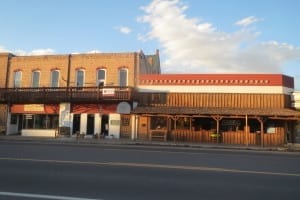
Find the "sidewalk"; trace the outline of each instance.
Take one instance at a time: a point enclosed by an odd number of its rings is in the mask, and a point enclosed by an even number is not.
[[[65,137],[58,137],[54,138],[44,137],[28,137],[16,135],[0,135],[0,141],[16,141],[25,142],[40,143],[63,144],[73,144],[96,145],[126,145],[130,146],[137,145],[135,146],[169,147],[176,147],[193,148],[197,148],[222,150],[242,150],[263,151],[267,151],[290,152],[300,152],[300,143],[294,144],[289,144],[279,147],[265,147],[257,146],[235,145],[217,144],[209,143],[211,144],[205,143],[176,142],[168,141],[167,142],[159,141],[134,140],[126,139],[109,139],[87,138]]]

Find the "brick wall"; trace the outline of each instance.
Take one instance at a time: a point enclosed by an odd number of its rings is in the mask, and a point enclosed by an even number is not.
[[[60,75],[59,84],[60,87],[65,87],[67,84],[66,80],[68,71],[68,55],[54,55],[56,56],[49,55],[46,56],[27,56],[13,57],[11,60],[11,68],[9,76],[9,87],[13,87],[14,72],[20,70],[22,71],[22,78],[21,87],[31,87],[32,79],[32,73],[35,69],[40,71],[40,87],[50,87],[51,77],[51,71],[56,69],[60,71]]]
[[[103,53],[101,54],[86,54],[72,55],[71,61],[70,80],[70,86],[76,86],[76,69],[83,69],[85,72],[85,87],[92,86],[96,86],[96,75],[97,69],[101,68],[106,69],[106,85],[118,86],[118,75],[119,69],[123,67],[128,69],[128,86],[134,86],[134,81],[135,71],[137,64],[137,53]]]
[[[128,86],[134,86],[135,74],[135,70],[137,67],[139,60],[137,53],[102,53],[100,54],[85,54],[71,55],[70,64],[70,86],[76,86],[75,82],[76,80],[76,70],[81,69],[85,70],[84,87],[92,86],[96,86],[96,75],[97,69],[102,68],[106,69],[106,85],[118,86],[118,75],[119,69],[123,67],[128,69]],[[22,71],[22,80],[21,87],[31,87],[32,83],[32,72],[36,70],[40,71],[40,87],[49,87],[51,80],[51,70],[59,70],[60,72],[59,87],[67,87],[69,59],[69,55],[48,55],[46,56],[16,56],[11,59],[11,68],[9,76],[9,87],[13,87],[14,72],[20,70]],[[6,69],[7,63],[5,63],[5,59],[0,56],[1,74],[1,84],[5,84],[5,78],[6,72],[2,70]]]
[[[0,53],[0,87],[5,87],[6,79],[7,68],[8,64],[8,60],[9,54],[7,53]]]

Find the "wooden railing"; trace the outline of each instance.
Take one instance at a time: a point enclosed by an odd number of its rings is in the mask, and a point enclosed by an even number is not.
[[[172,131],[168,138],[170,140],[186,142],[190,142],[213,143],[231,144],[242,145],[261,145],[261,133],[246,133],[243,131],[229,131],[220,133],[219,136],[211,131],[207,130],[196,131],[184,130],[175,130],[177,131]],[[284,144],[284,132],[283,128],[277,127],[275,133],[263,133],[263,140],[264,146],[279,146]]]
[[[102,88],[94,87],[60,87],[56,88],[48,87],[42,87],[40,88],[0,88],[0,102],[3,103],[48,103],[71,102],[82,102],[87,103],[107,101],[131,101],[132,97],[133,89],[130,87],[100,87]]]

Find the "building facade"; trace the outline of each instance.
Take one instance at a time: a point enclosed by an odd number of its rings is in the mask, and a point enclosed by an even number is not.
[[[294,90],[294,78],[279,74],[165,74],[155,75],[140,75],[138,87],[139,95],[137,98],[138,105],[133,111],[139,120],[137,133],[137,138],[141,139],[197,142],[270,146],[271,145],[281,145],[289,142],[293,142],[295,137],[295,125],[299,118],[299,113],[291,108],[291,96]]]
[[[82,54],[58,55],[32,56],[17,56],[2,53],[0,56],[1,78],[1,89],[0,97],[2,114],[1,119],[1,124],[2,130],[9,134],[14,134],[18,133],[24,136],[37,136],[74,135],[88,135],[93,136],[102,134],[116,138],[124,137],[131,138],[131,113],[133,101],[132,96],[137,83],[138,74],[149,73],[160,73],[159,60],[158,52],[154,55],[145,56],[142,52],[118,53]],[[123,123],[122,130],[120,124]]]
[[[20,134],[24,136],[43,136],[54,137],[58,135],[73,136],[121,138],[140,140],[151,140],[233,144],[271,146],[282,145],[288,142],[293,142],[295,137],[295,126],[300,117],[300,113],[292,107],[294,84],[293,78],[282,74],[161,74],[159,55],[158,51],[152,55],[145,55],[141,52],[55,55],[33,56],[17,56],[7,53],[0,53],[0,108],[1,112],[0,119],[1,131],[7,134]]]

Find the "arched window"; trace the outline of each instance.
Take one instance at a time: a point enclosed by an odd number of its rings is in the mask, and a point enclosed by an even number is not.
[[[106,81],[106,70],[104,69],[98,69],[97,72],[97,83],[96,81],[97,86],[104,86]]]
[[[14,83],[13,87],[16,88],[20,88],[21,87],[22,73],[21,71],[15,71],[14,74],[14,81],[13,85]]]
[[[122,87],[126,87],[128,84],[128,70],[126,68],[123,68],[119,69],[119,86]]]
[[[39,87],[40,81],[40,71],[33,71],[32,74],[32,87]]]
[[[59,71],[57,70],[52,70],[51,73],[51,87],[59,87]]]
[[[84,70],[77,70],[76,73],[76,87],[83,87],[84,85]]]

